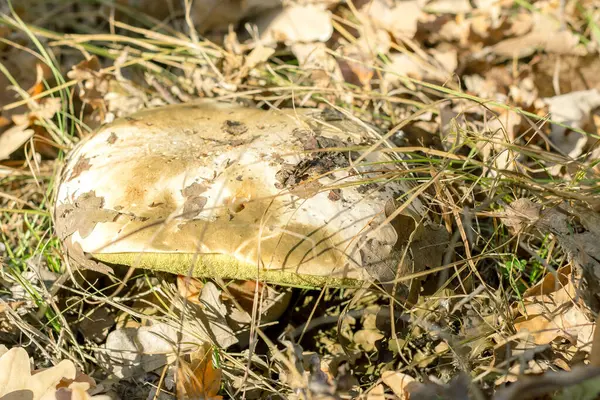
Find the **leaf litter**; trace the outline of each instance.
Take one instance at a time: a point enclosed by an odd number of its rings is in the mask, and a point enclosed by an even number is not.
[[[215,4],[195,0],[187,17],[184,2],[120,2],[121,7],[87,5],[64,6],[64,18],[50,18],[52,4],[14,5],[20,18],[44,25],[33,33],[58,64],[31,54],[39,50],[3,3],[2,54],[0,136],[0,199],[2,244],[2,343],[16,344],[16,332],[36,333],[38,342],[28,347],[37,365],[49,368],[48,351],[56,361],[69,357],[101,381],[93,391],[118,397],[110,388],[134,390],[124,382],[151,382],[156,396],[187,398],[238,397],[266,398],[275,393],[282,398],[485,398],[514,399],[550,393],[551,398],[595,398],[598,394],[594,332],[600,265],[598,221],[598,80],[591,74],[597,54],[597,5],[540,0],[526,6],[509,2],[397,1],[377,0],[356,2],[318,1],[310,4],[263,1]],[[419,188],[434,224],[422,227],[417,218],[399,217],[398,225],[414,226],[397,246],[413,279],[396,283],[396,296],[390,296],[390,287],[367,289],[284,290],[253,282],[196,282],[180,285],[181,277],[127,277],[116,268],[110,278],[71,268],[52,238],[51,221],[31,214],[47,207],[46,194],[58,152],[69,147],[73,136],[85,138],[87,130],[143,108],[185,101],[198,97],[233,99],[257,107],[341,106],[392,139]],[[32,261],[65,277],[43,284],[26,282]],[[62,83],[55,81],[57,70],[74,91],[48,93]],[[85,122],[63,124],[65,103],[73,103],[71,119]],[[264,298],[271,315],[253,310],[255,298]],[[109,289],[124,278],[124,292],[111,298]],[[89,388],[70,383],[79,399],[89,395]],[[32,367],[22,359],[14,365],[24,377]],[[65,320],[51,312],[64,308]],[[60,319],[64,330],[49,327]],[[64,92],[70,101],[50,96]]]

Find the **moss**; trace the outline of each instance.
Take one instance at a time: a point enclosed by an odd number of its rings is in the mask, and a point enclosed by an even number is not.
[[[190,272],[190,268],[193,264],[191,275],[195,277],[218,277],[226,279],[253,280],[257,278],[257,271],[259,274],[259,279],[274,284],[306,288],[317,288],[325,286],[342,287],[354,287],[361,286],[364,282],[352,279],[300,274],[290,270],[261,269],[258,271],[256,265],[244,263],[230,256],[222,254],[206,254],[200,255],[187,253],[110,253],[106,254],[93,254],[94,259],[111,264],[129,265],[141,268],[164,271],[176,274],[186,275]]]

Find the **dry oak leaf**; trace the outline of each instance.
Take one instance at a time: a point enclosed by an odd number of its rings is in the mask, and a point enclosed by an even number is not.
[[[92,399],[101,400],[108,400],[109,396],[90,396],[88,391],[95,382],[83,374],[77,375],[76,369],[72,361],[64,360],[52,367],[37,371],[31,371],[29,356],[23,348],[17,347],[7,350],[5,346],[0,346],[0,400],[88,400]]]
[[[547,344],[559,337],[564,337],[576,343],[581,350],[589,351],[593,336],[594,324],[586,315],[584,306],[577,300],[576,287],[571,278],[571,267],[567,266],[558,270],[555,274],[549,274],[539,283],[527,291],[523,300],[523,306],[519,307],[522,316],[517,318],[514,323],[515,329],[519,332],[529,332],[534,342],[539,345]]]
[[[15,347],[5,352],[0,358],[0,399],[20,400],[29,398],[35,400],[52,398],[56,390],[56,386],[63,378],[74,379],[76,374],[75,365],[70,361],[64,360],[55,366],[38,373],[32,376],[31,371],[28,353],[22,348]]]

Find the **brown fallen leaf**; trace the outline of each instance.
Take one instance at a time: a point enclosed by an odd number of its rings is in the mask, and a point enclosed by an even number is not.
[[[573,92],[566,94],[543,99],[543,101],[547,104],[552,120],[577,129],[583,129],[588,121],[592,120],[592,111],[600,106],[600,90],[596,89],[586,90]],[[551,130],[550,139],[557,145],[559,149],[566,153],[571,157],[576,158],[582,154],[588,141],[595,142],[596,140],[585,135],[568,129],[560,125],[553,124]]]
[[[71,70],[66,74],[69,78],[78,81],[79,92],[79,96],[83,102],[91,105],[93,109],[98,110],[102,113],[106,113],[106,106],[104,97],[109,90],[109,86],[112,76],[100,72],[100,62],[96,56],[92,56],[91,58],[84,60],[73,66]]]
[[[407,387],[410,383],[415,382],[414,378],[408,375],[398,371],[385,371],[382,375],[382,379],[385,384],[389,387],[400,400],[405,400],[409,399],[409,392],[407,391]]]
[[[177,288],[180,295],[188,301],[195,304],[199,305],[201,304],[199,299],[202,289],[204,285],[202,281],[198,279],[181,275],[177,275]]]
[[[554,236],[574,268],[566,267],[546,277],[537,285],[526,292],[520,312],[522,316],[515,320],[515,328],[519,331],[528,331],[536,344],[546,344],[558,337],[564,337],[576,343],[580,349],[589,351],[594,325],[590,318],[589,306],[593,310],[597,305],[596,295],[600,284],[600,251],[597,245],[600,241],[600,215],[586,208],[564,204],[558,206],[545,208],[527,199],[522,198],[514,201],[507,209],[502,221],[516,231],[521,231],[527,228],[535,228],[543,234],[549,233]]]
[[[333,26],[331,20],[331,13],[323,7],[316,4],[298,5],[300,4],[293,4],[280,9],[274,9],[263,13],[255,20],[260,36],[261,43],[264,45],[273,45],[280,42],[290,45],[295,43],[320,42],[324,42],[330,39],[333,33]]]
[[[189,360],[180,358],[177,370],[177,397],[179,400],[190,399],[223,399],[218,395],[219,389],[220,391],[222,371],[213,365],[212,356],[210,345],[206,345],[199,348],[189,356]]]
[[[558,18],[536,13],[534,16],[533,27],[532,31],[522,36],[510,38],[503,40],[491,47],[492,52],[498,56],[510,58],[521,58],[529,56],[538,50],[542,50],[551,53],[567,55],[586,55],[587,51],[584,46],[579,45],[579,37],[569,30],[562,30],[560,23]]]
[[[418,0],[414,0],[398,2],[384,0],[375,0],[367,2],[360,11],[372,21],[376,27],[383,28],[398,38],[412,38],[417,31],[419,20],[422,14],[421,7]]]
[[[584,305],[576,301],[576,290],[574,284],[570,281],[564,286],[559,284],[560,288],[551,293],[527,297],[523,299],[524,306],[520,308],[522,316],[515,319],[514,326],[517,332],[528,332],[531,336],[534,343],[540,345],[549,343],[558,337],[564,337],[577,344],[580,350],[589,351],[591,341],[593,334],[594,324],[586,314]]]
[[[432,0],[425,5],[424,10],[431,13],[444,14],[462,14],[470,12],[472,9],[470,2],[466,0]]]
[[[384,400],[386,399],[385,390],[382,384],[379,384],[375,386],[367,393],[366,398],[368,400]]]
[[[0,160],[8,159],[12,153],[18,149],[30,139],[34,134],[34,130],[30,129],[26,126],[22,125],[16,125],[3,132],[0,136]]]
[[[335,58],[330,53],[325,43],[317,42],[311,43],[296,43],[291,46],[291,50],[298,60],[300,67],[305,71],[309,71],[311,80],[314,81],[316,86],[321,87],[327,87],[334,83],[339,83],[343,81],[342,72]]]
[[[584,290],[577,286],[577,293],[593,311],[600,307],[596,296],[600,291],[600,249],[598,245],[600,241],[600,214],[582,205],[572,205],[566,202],[556,206],[544,208],[528,199],[519,199],[511,203],[502,216],[503,222],[514,229],[520,230],[528,228],[537,230],[543,234],[552,234],[556,239],[559,245],[565,253],[568,259],[576,268],[573,272],[576,277],[582,277],[586,286]]]

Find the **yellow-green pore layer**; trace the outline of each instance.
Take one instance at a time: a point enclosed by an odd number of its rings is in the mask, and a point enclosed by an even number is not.
[[[99,254],[95,253],[92,258],[105,263],[120,265],[127,265],[141,268],[164,271],[175,274],[197,277],[232,279],[241,280],[260,280],[279,285],[303,288],[320,288],[324,286],[341,287],[356,287],[364,285],[366,282],[354,279],[303,274],[299,274],[292,270],[282,270],[261,268],[254,264],[245,263],[227,254],[208,254],[174,253],[111,253]]]

